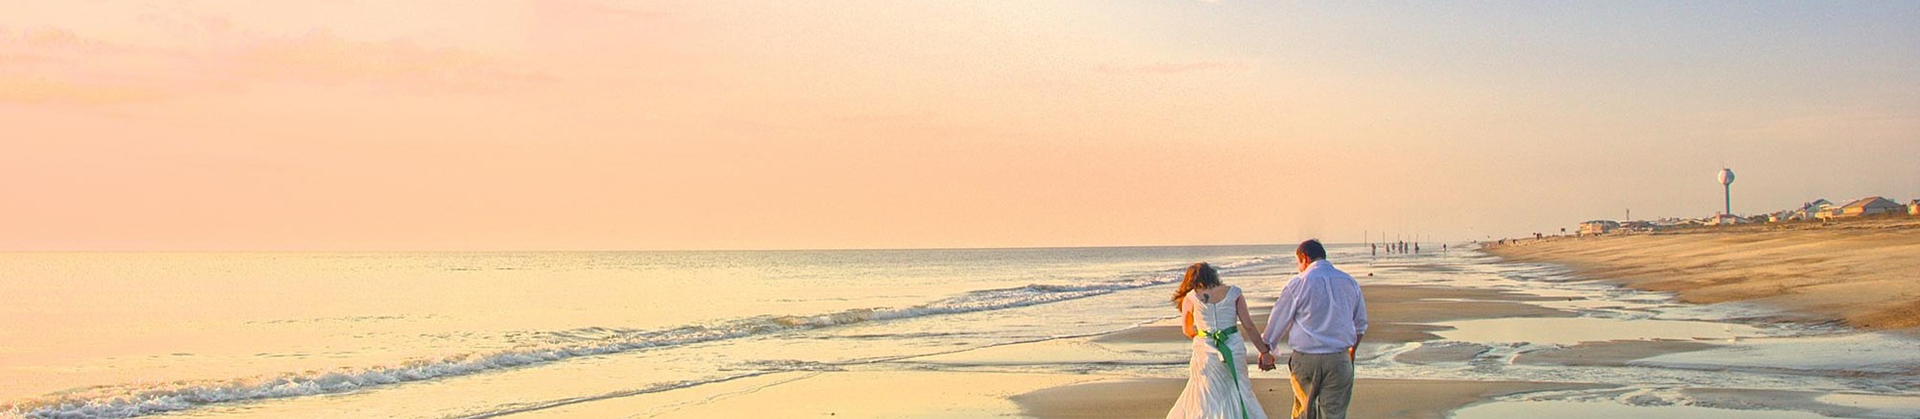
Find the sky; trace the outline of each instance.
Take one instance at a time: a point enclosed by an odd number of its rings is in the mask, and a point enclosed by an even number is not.
[[[1226,0],[870,1],[64,1],[0,0],[0,250],[637,250],[1002,247],[1288,243],[1312,237],[1339,243],[1373,237],[1472,241],[1556,231],[1590,219],[1707,217],[1721,208],[1720,167],[1734,168],[1733,211],[1746,214],[1785,209],[1816,198],[1920,198],[1920,24],[1920,1],[1326,2]]]

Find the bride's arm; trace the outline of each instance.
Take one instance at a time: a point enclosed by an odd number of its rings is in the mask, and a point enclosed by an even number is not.
[[[1190,339],[1194,337],[1199,333],[1193,323],[1193,314],[1189,307],[1183,302],[1181,309],[1183,317],[1183,333]]]
[[[1249,309],[1244,296],[1237,296],[1235,304],[1240,323],[1241,323],[1240,330],[1247,331],[1252,331],[1257,330],[1250,314]],[[1271,353],[1265,340],[1256,335],[1252,339],[1243,339],[1252,342],[1259,354],[1266,354]]]

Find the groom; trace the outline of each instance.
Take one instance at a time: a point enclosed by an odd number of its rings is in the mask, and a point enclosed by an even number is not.
[[[1274,306],[1262,337],[1270,348],[1277,348],[1283,337],[1293,351],[1288,361],[1293,391],[1292,419],[1344,419],[1351,396],[1354,377],[1353,361],[1358,344],[1368,325],[1361,290],[1355,279],[1326,261],[1326,250],[1318,240],[1307,240],[1299,245],[1296,251],[1301,273],[1288,280]],[[1276,356],[1270,352],[1259,356],[1260,368],[1264,371],[1275,370]]]

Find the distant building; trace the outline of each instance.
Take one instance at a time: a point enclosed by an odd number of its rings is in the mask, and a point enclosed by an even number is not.
[[[1833,203],[1825,199],[1817,199],[1813,201],[1805,203],[1799,208],[1787,210],[1775,213],[1770,217],[1769,221],[1774,222],[1801,221],[1807,221],[1819,219],[1824,219],[1819,215],[1823,212],[1828,211],[1835,207]]]
[[[1856,200],[1838,208],[1836,216],[1840,218],[1846,218],[1898,213],[1907,211],[1908,207],[1882,197],[1875,196]]]
[[[1612,232],[1620,228],[1620,223],[1608,220],[1594,220],[1581,223],[1579,226],[1578,234],[1584,236],[1599,235]]]
[[[1621,223],[1619,227],[1619,231],[1640,232],[1654,231],[1657,226],[1655,223],[1647,221],[1627,221]]]
[[[1704,224],[1709,225],[1731,225],[1744,224],[1749,221],[1746,219],[1735,215],[1727,214],[1718,214],[1707,219]]]
[[[1819,218],[1815,215],[1823,211],[1829,211],[1837,205],[1826,199],[1816,199],[1816,200],[1806,203],[1798,211],[1800,220],[1813,220]]]
[[[1835,206],[1814,213],[1814,218],[1824,221],[1829,221],[1843,217],[1843,207]]]
[[[1688,218],[1680,218],[1670,217],[1668,218],[1663,218],[1650,222],[1656,230],[1677,228],[1696,227],[1705,223],[1700,220]]]

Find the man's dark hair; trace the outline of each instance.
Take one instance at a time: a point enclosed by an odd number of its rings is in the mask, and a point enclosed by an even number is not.
[[[1299,254],[1305,255],[1310,260],[1321,260],[1325,259],[1327,255],[1324,246],[1316,239],[1310,239],[1300,243],[1296,251]]]

